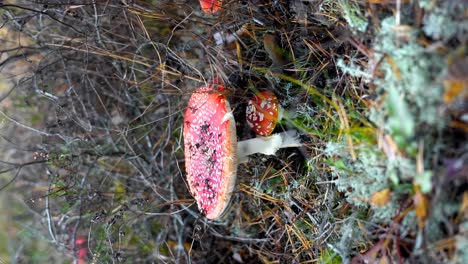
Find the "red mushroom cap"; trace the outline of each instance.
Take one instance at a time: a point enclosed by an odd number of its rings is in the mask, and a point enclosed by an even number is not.
[[[219,0],[200,0],[200,4],[202,9],[205,13],[210,15],[215,13],[218,12],[222,5],[221,1]]]
[[[248,105],[246,111],[246,115],[247,123],[257,135],[265,136],[269,136],[273,131],[275,127],[278,120],[279,110],[280,106],[279,105],[278,100],[274,93],[270,91],[262,91],[255,96],[249,100]]]
[[[185,163],[188,185],[191,193],[195,199],[201,212],[205,214],[208,219],[215,219],[221,215],[228,204],[235,184],[237,165],[237,141],[235,127],[235,123],[230,106],[224,95],[219,92],[224,90],[224,86],[218,81],[207,87],[199,88],[190,98],[187,109],[185,113],[184,128]]]

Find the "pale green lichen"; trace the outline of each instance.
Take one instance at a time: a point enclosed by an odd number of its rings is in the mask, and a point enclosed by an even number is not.
[[[342,153],[346,153],[347,149],[347,145],[344,142],[340,144],[332,143],[327,144],[326,153],[331,156],[341,153],[340,158],[346,165],[346,168],[342,167],[340,168],[336,166],[335,167],[338,178],[336,181],[336,185],[339,191],[345,192],[347,200],[351,203],[360,206],[365,206],[369,205],[366,201],[372,194],[384,188],[388,183],[385,174],[384,164],[376,151],[366,148],[360,148],[356,149],[358,158],[354,163],[347,154],[345,157]]]
[[[388,223],[394,218],[399,207],[398,196],[394,195],[387,205],[381,207],[373,206],[369,202],[369,200],[373,194],[387,188],[393,184],[395,184],[392,179],[391,174],[398,168],[408,173],[414,168],[405,160],[394,160],[390,161],[386,160],[383,153],[376,148],[378,147],[364,144],[355,147],[357,158],[355,162],[347,152],[347,145],[344,139],[340,142],[328,142],[324,153],[330,158],[334,157],[334,161],[330,163],[333,169],[332,173],[337,177],[335,184],[338,190],[344,193],[348,202],[356,206],[365,208],[372,206],[373,211],[371,219],[378,223]]]
[[[455,37],[461,40],[467,40],[468,36],[468,21],[465,13],[468,8],[468,3],[465,1],[439,1],[436,6],[436,1],[428,0],[419,0],[419,5],[425,10],[426,14],[423,18],[423,26],[422,28],[424,33],[431,38],[445,41],[451,38]]]
[[[361,78],[365,81],[367,82],[371,80],[371,74],[354,63],[353,63],[352,59],[349,63],[347,63],[341,58],[339,58],[336,65],[339,67],[344,74],[348,74],[351,76]]]
[[[466,220],[460,225],[461,233],[460,231],[461,235],[456,236],[456,253],[454,261],[454,263],[460,263],[460,264],[464,263],[468,263],[468,235],[467,237],[468,231],[468,221]]]
[[[348,202],[357,206],[369,206],[368,199],[375,193],[391,185],[395,186],[402,182],[418,184],[425,194],[432,189],[432,171],[428,169],[418,173],[416,166],[416,158],[420,142],[427,144],[435,144],[433,136],[446,122],[439,112],[443,88],[440,80],[446,70],[443,57],[436,53],[429,50],[417,41],[419,32],[412,30],[402,33],[395,30],[396,24],[396,17],[390,17],[383,20],[381,24],[381,30],[377,36],[373,48],[375,52],[375,62],[380,61],[378,68],[379,74],[375,74],[375,68],[363,69],[352,61],[346,64],[342,59],[337,64],[344,73],[361,78],[365,81],[373,84],[377,90],[375,102],[384,102],[369,110],[369,119],[391,136],[400,148],[405,151],[405,155],[399,155],[389,158],[385,155],[375,146],[364,144],[355,146],[357,160],[353,161],[347,151],[347,145],[344,140],[328,143],[325,153],[329,156],[336,160],[331,164],[335,171],[336,185],[340,191],[344,192]],[[372,218],[377,221],[387,222],[394,217],[399,207],[397,197],[393,197],[386,206],[373,208],[374,212]],[[425,133],[419,133],[420,127],[425,127]],[[372,80],[369,76],[375,76]]]
[[[449,40],[467,40],[468,21],[461,21],[460,16],[463,12],[449,13],[439,1],[421,1],[421,7],[426,11],[422,28],[412,27],[401,27],[401,25],[415,25],[408,13],[402,13],[399,26],[394,16],[383,19],[372,46],[373,56],[366,69],[353,53],[348,53],[347,59],[338,59],[337,66],[345,74],[358,78],[376,92],[372,94],[374,106],[368,110],[367,116],[385,136],[390,136],[388,141],[380,140],[382,148],[378,148],[373,141],[355,140],[353,148],[356,154],[356,160],[351,157],[349,146],[344,137],[328,143],[324,152],[327,157],[334,183],[339,191],[343,193],[347,202],[355,206],[354,211],[367,211],[370,207],[372,214],[358,215],[373,223],[392,223],[404,210],[414,196],[415,184],[426,194],[430,208],[426,208],[428,215],[424,222],[428,231],[421,239],[420,221],[415,210],[409,211],[402,220],[399,231],[417,236],[414,249],[420,249],[422,241],[429,243],[435,243],[447,235],[443,226],[458,213],[459,203],[452,203],[453,197],[447,194],[439,193],[440,187],[433,187],[433,177],[440,176],[440,168],[434,167],[434,154],[439,155],[446,147],[442,142],[442,132],[448,122],[448,117],[442,114],[444,105],[442,99],[444,91],[443,82],[448,70],[446,54],[442,50],[421,41],[423,39],[437,39],[442,46]],[[342,225],[341,239],[335,246],[346,256],[348,246],[363,238],[350,216]],[[456,261],[460,263],[468,263],[468,240],[461,236],[457,236],[457,246]],[[371,195],[388,188],[393,196],[383,207],[374,206],[370,201]],[[457,1],[445,1],[451,3],[459,8]],[[468,230],[468,223],[463,231]]]
[[[425,124],[439,127],[443,123],[439,117],[438,110],[443,89],[440,79],[445,70],[445,65],[442,58],[439,55],[429,52],[416,41],[416,32],[407,32],[408,40],[402,40],[395,30],[396,22],[394,18],[390,17],[382,21],[382,29],[374,48],[381,56],[386,56],[394,63],[384,60],[379,69],[383,72],[383,77],[373,80],[382,94],[386,94],[386,105],[383,105],[381,109],[377,109],[378,113],[389,118],[388,126],[386,127],[389,131],[407,139],[411,139],[415,125]],[[399,122],[403,130],[395,128]]]
[[[350,245],[355,245],[363,240],[355,219],[355,213],[351,217],[347,218],[341,229],[341,235],[340,239],[335,247],[337,248],[339,253],[343,260],[343,263],[347,263],[350,261],[349,258]]]
[[[341,0],[337,2],[339,6],[340,6],[343,11],[343,16],[346,21],[350,27],[352,29],[356,31],[363,32],[365,32],[367,28],[368,24],[366,17],[363,14],[360,8],[356,2],[354,1],[345,0]]]
[[[446,66],[441,56],[436,53],[432,53],[416,41],[417,32],[405,32],[405,40],[394,30],[396,23],[394,16],[382,21],[382,28],[374,48],[378,52],[383,60],[379,69],[384,75],[380,78],[373,80],[378,87],[378,91],[384,99],[386,103],[370,110],[370,119],[390,133],[398,145],[407,151],[408,156],[414,159],[418,151],[418,142],[428,143],[432,141],[431,135],[444,126],[446,122],[439,112],[439,108],[443,91],[443,87],[440,81],[441,77],[446,71]],[[432,171],[425,171],[419,174],[414,171],[411,175],[415,178],[415,182],[421,186],[424,193],[428,192],[432,189],[431,181]],[[418,133],[419,127],[427,127],[424,134]]]
[[[408,104],[406,102],[403,97],[404,95],[396,91],[396,89],[388,89],[387,94],[385,107],[388,115],[388,118],[384,127],[391,131],[393,135],[395,140],[401,145],[406,143],[406,139],[410,138],[414,134],[415,124],[414,119],[409,110]]]

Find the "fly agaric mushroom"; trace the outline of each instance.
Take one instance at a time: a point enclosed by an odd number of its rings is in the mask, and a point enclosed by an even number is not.
[[[229,103],[223,94],[224,86],[218,81],[206,87],[199,88],[190,98],[185,114],[184,127],[184,134],[185,164],[189,189],[196,201],[201,212],[209,219],[215,219],[222,215],[230,200],[235,184],[238,163],[246,161],[248,155],[259,153],[270,155],[274,154],[278,149],[286,147],[297,147],[301,145],[297,137],[296,131],[289,131],[262,138],[255,138],[243,141],[237,142],[235,122]]]
[[[200,5],[202,9],[206,14],[210,15],[214,14],[220,10],[222,4],[220,0],[200,0]]]
[[[86,242],[86,237],[82,236],[80,236],[75,239],[74,247],[76,251],[76,255],[77,259],[76,263],[79,264],[84,264],[86,263],[87,249]]]
[[[282,119],[283,111],[282,107],[279,105],[278,100],[274,93],[270,91],[264,91],[257,93],[254,97],[249,100],[248,105],[246,111],[246,117],[247,123],[252,129],[256,135],[265,136],[269,136],[273,131],[278,121]]]

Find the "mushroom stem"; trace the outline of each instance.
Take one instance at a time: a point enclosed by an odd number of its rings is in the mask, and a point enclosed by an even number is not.
[[[238,150],[238,162],[243,163],[248,161],[248,156],[253,154],[260,153],[267,155],[274,155],[276,151],[282,148],[294,147],[298,147],[303,146],[298,137],[298,134],[296,130],[289,130],[287,131],[275,134],[265,137],[258,137],[238,142],[237,144]]]

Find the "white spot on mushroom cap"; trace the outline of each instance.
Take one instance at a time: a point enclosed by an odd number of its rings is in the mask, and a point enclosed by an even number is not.
[[[264,114],[260,112],[257,113],[257,115],[260,123],[261,122],[262,122],[264,118]]]
[[[264,91],[259,93],[251,99],[249,100],[246,112],[247,123],[253,130],[257,135],[269,135],[273,131],[277,121],[278,114],[278,101],[276,97],[273,92],[269,91]]]

